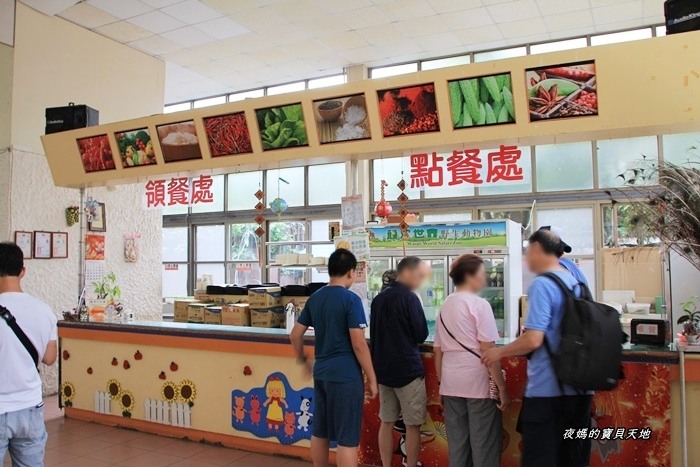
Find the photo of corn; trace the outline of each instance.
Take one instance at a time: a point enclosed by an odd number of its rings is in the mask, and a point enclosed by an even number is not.
[[[515,123],[515,115],[512,91],[512,85],[510,73],[451,81],[448,82],[453,123],[454,129],[498,124]]]

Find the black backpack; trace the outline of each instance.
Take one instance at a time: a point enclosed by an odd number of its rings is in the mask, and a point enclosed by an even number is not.
[[[544,346],[552,362],[553,368],[560,385],[565,384],[581,391],[596,390],[610,390],[615,388],[619,380],[623,378],[621,363],[622,359],[622,345],[626,340],[626,336],[622,329],[618,312],[610,306],[593,301],[590,291],[585,284],[579,283],[581,290],[581,297],[577,297],[571,289],[555,273],[546,273],[541,275],[553,280],[559,287],[564,295],[564,308],[560,328],[561,337],[558,349],[554,354],[545,336]]]

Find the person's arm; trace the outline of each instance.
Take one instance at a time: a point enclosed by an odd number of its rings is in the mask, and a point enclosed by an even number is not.
[[[511,400],[506,388],[505,381],[503,378],[501,363],[500,359],[495,362],[488,365],[487,367],[490,375],[497,387],[498,387],[500,399],[498,406],[500,410],[505,411],[510,406]],[[496,349],[495,342],[480,342],[480,350],[483,355],[491,349]]]
[[[429,334],[429,331],[424,311],[417,296],[413,292],[407,297],[408,313],[414,341],[417,345],[425,342]]]
[[[370,392],[370,398],[375,398],[378,394],[378,386],[376,377],[372,363],[368,345],[365,336],[364,330],[361,328],[354,328],[349,329],[353,351],[363,371],[367,378]]]
[[[303,337],[308,328],[312,325],[312,317],[307,301],[307,303],[294,326],[290,334],[290,341],[295,352],[298,363],[304,365],[307,378],[312,377],[312,362],[304,350],[304,346]]]
[[[440,385],[442,378],[442,367],[443,353],[440,347],[436,347],[434,344],[433,349],[434,357],[434,361],[436,372],[437,377],[438,385]]]
[[[49,366],[53,365],[56,361],[58,355],[57,342],[58,341],[54,340],[49,341],[45,350],[44,355],[41,362]]]

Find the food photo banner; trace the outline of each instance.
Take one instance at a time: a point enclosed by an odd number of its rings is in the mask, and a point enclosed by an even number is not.
[[[700,61],[700,31],[673,36],[444,68],[381,79],[368,79],[337,86],[247,100],[169,114],[163,114],[43,136],[42,140],[56,186],[77,187],[139,182],[173,174],[193,176],[299,165],[309,165],[358,159],[429,154],[424,148],[445,152],[461,148],[535,145],[693,131],[700,118],[700,106],[691,106],[700,88],[700,70],[692,67]],[[488,167],[481,175],[482,183],[489,183]],[[648,67],[648,56],[655,56],[655,67]],[[489,158],[483,157],[481,163],[487,166]]]

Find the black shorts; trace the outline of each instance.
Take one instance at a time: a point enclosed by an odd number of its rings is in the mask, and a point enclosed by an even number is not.
[[[578,396],[546,397],[524,398],[518,422],[517,429],[522,436],[523,444],[521,459],[521,467],[559,466],[564,467],[588,467],[591,449],[591,439],[584,439],[564,440],[564,434],[567,429],[591,429],[591,395]]]
[[[364,402],[364,382],[359,378],[357,381],[344,383],[325,382],[316,380],[314,384],[314,413],[312,429],[312,433],[315,437],[337,442],[340,447],[355,447],[359,446],[361,431]]]

